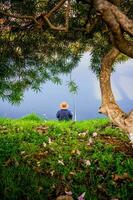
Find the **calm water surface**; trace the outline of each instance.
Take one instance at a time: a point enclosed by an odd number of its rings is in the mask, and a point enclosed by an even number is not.
[[[90,60],[90,56],[87,52],[82,58],[78,66],[73,70],[72,75],[72,79],[77,83],[78,87],[78,94],[75,96],[70,93],[67,86],[67,81],[69,81],[69,76],[61,76],[63,83],[62,85],[54,85],[53,83],[49,82],[42,86],[41,92],[36,93],[31,90],[26,91],[24,98],[20,105],[13,106],[9,103],[5,101],[0,100],[0,116],[6,117],[17,118],[21,117],[25,115],[33,112],[41,115],[46,114],[48,119],[55,119],[56,111],[57,113],[59,103],[63,101],[67,101],[70,105],[70,109],[74,112],[74,99],[75,99],[77,111],[77,119],[80,120],[88,119],[92,118],[103,117],[103,115],[98,114],[97,111],[100,105],[101,100],[100,95],[99,83],[94,73],[93,74],[89,68]],[[117,101],[120,105],[125,111],[129,111],[133,106],[133,60],[129,60],[129,61],[123,64],[117,65],[116,71],[112,75],[112,87]]]

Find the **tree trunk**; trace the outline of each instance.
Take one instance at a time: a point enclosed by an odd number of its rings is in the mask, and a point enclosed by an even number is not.
[[[133,35],[133,20],[129,19],[125,14],[120,11],[118,7],[109,2],[105,0],[94,0],[94,6],[99,13],[100,13],[102,18],[111,31],[113,36],[114,44],[115,47],[120,51],[128,56],[133,58],[133,41],[131,40],[127,40],[125,36],[124,38],[124,31],[132,37]]]
[[[112,122],[118,126],[123,130],[128,133],[129,138],[133,146],[133,111],[132,111],[128,114],[125,113],[117,104],[114,97],[111,87],[110,76],[111,78],[112,65],[119,54],[119,50],[114,47],[103,57],[101,64],[100,81],[100,85],[102,97],[102,104],[100,108],[99,107],[99,112],[104,114],[108,116],[111,120]]]

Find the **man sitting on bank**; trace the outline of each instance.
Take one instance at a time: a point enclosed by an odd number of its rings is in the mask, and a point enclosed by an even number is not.
[[[57,112],[56,117],[57,117],[59,121],[65,121],[63,120],[67,121],[72,120],[73,115],[71,111],[69,109],[68,111],[69,105],[67,102],[62,102],[60,105],[60,110]]]

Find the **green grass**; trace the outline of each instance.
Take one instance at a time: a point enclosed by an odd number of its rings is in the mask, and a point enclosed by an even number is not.
[[[34,114],[30,115],[17,120],[0,118],[0,200],[54,200],[58,195],[65,194],[65,190],[71,190],[73,194],[73,198],[76,200],[81,193],[86,192],[85,197],[86,200],[102,200],[115,199],[128,200],[133,199],[133,165],[132,150],[127,137],[125,133],[124,133],[116,127],[112,126],[110,122],[106,119],[100,119],[77,122],[69,122],[45,121]],[[93,137],[93,132],[97,132],[97,136]]]

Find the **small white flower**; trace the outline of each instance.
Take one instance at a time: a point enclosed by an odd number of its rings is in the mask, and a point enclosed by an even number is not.
[[[43,143],[43,147],[46,147],[47,145],[44,141]]]
[[[52,142],[51,138],[49,138],[48,141],[49,144],[53,143]]]
[[[86,160],[84,161],[86,166],[90,166],[91,164],[90,160]]]
[[[95,131],[93,134],[93,137],[96,137],[98,135]]]
[[[83,133],[79,133],[78,136],[83,137],[85,137],[87,133],[88,132],[81,132]]]
[[[87,144],[88,146],[92,144],[93,142],[92,138],[89,138],[89,140]]]
[[[78,150],[76,150],[76,154],[79,155],[82,153]]]

